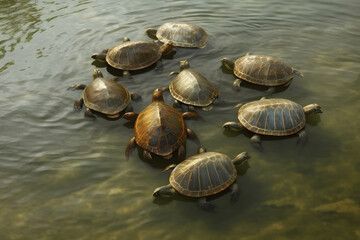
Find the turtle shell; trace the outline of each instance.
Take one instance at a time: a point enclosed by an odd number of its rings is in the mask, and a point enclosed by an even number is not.
[[[83,92],[83,96],[84,104],[89,108],[96,111],[109,115],[119,113],[127,107],[131,101],[131,96],[128,90],[122,85],[110,79],[100,78],[96,78],[85,88]]]
[[[111,66],[117,69],[126,70],[136,70],[145,68],[153,64],[158,61],[161,57],[160,47],[156,43],[152,41],[133,41],[135,42],[129,41],[131,42],[125,42],[114,47],[109,50],[106,56],[106,62]]]
[[[172,187],[178,192],[183,195],[191,197],[204,197],[218,193],[229,187],[236,180],[237,174],[236,168],[229,157],[224,154],[213,152],[204,152],[190,157],[185,160],[175,167],[170,176],[169,181]]]
[[[162,156],[168,156],[182,145],[183,145],[187,137],[187,129],[181,114],[176,109],[169,105],[168,105],[161,101],[154,101],[140,113],[137,118],[134,127],[135,141],[140,147],[152,153]]]
[[[208,38],[207,34],[204,29],[196,25],[187,23],[175,22],[168,22],[161,25],[157,31],[156,36],[158,40],[166,44],[168,41],[172,41],[174,46],[178,47],[199,48],[205,47]]]
[[[292,80],[295,74],[295,69],[287,64],[281,60],[277,58],[267,56],[255,55],[250,55],[248,54],[236,60],[234,66],[234,74],[239,78],[252,83],[260,85],[269,86],[276,86],[283,85]]]
[[[238,113],[238,118],[241,124],[247,129],[255,133],[259,134],[277,136],[284,136],[294,134],[301,130],[305,125],[305,113],[302,106],[296,103],[286,99],[264,99],[262,100],[255,101],[244,104],[240,107]]]
[[[205,107],[209,105],[217,98],[218,94],[217,90],[214,85],[210,82],[203,76],[199,73],[190,69],[183,69],[172,81],[169,86],[169,90],[172,96],[177,100],[183,103],[194,106]]]

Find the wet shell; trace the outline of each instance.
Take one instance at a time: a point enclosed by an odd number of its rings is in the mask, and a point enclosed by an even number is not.
[[[210,82],[203,76],[199,73],[190,69],[184,69],[173,79],[169,86],[169,90],[172,96],[177,100],[183,103],[194,106],[205,107],[211,104],[217,97],[218,93],[214,85]]]
[[[172,187],[181,194],[190,197],[204,197],[218,193],[229,187],[236,179],[237,173],[236,169],[230,158],[226,155],[214,152],[204,152],[190,157],[179,164],[171,173],[169,181]]]
[[[277,136],[284,136],[294,134],[301,130],[305,125],[305,113],[302,106],[296,103],[289,100],[283,99],[264,99],[261,100],[250,102],[241,106],[238,112],[238,118],[241,124],[247,129],[251,131],[259,134]]]
[[[108,79],[100,78],[96,78],[85,88],[83,92],[83,96],[84,104],[89,108],[96,111],[106,114],[115,114],[120,112],[128,106],[131,101],[131,96],[129,92],[125,87],[118,83],[112,80]]]
[[[160,47],[152,41],[137,41],[133,42],[125,42],[110,49],[106,56],[106,62],[111,66],[117,69],[126,70],[136,70],[145,68],[153,64],[158,61],[161,57]]]
[[[204,29],[196,25],[187,23],[172,22],[168,22],[160,26],[157,31],[156,36],[158,40],[166,44],[168,41],[172,41],[174,46],[181,47],[197,48],[201,48],[205,46],[208,38],[207,34]]]
[[[252,83],[260,85],[269,86],[274,86],[283,85],[292,80],[295,74],[295,69],[285,63],[281,60],[277,58],[265,56],[257,55],[247,55],[240,58],[235,61],[234,74],[239,78]]]
[[[142,148],[148,151],[161,156],[167,156],[183,145],[187,137],[187,130],[181,114],[173,107],[162,102],[153,102],[140,113],[135,123],[134,130],[136,143]]]

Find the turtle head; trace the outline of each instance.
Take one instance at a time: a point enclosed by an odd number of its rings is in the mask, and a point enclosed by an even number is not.
[[[148,28],[146,29],[146,33],[150,38],[155,39],[157,39],[156,35],[157,31],[156,29],[152,28]]]
[[[321,107],[318,104],[314,103],[312,104],[306,105],[304,108],[304,110],[305,114],[310,115],[308,114],[317,113],[322,113]]]
[[[227,69],[232,70],[234,69],[234,62],[227,58],[222,58],[221,61],[222,65],[226,67]]]
[[[103,78],[103,74],[101,73],[100,69],[96,68],[94,69],[93,70],[92,76],[93,74],[93,80],[95,80],[97,78]]]
[[[189,69],[190,67],[190,65],[188,61],[186,60],[180,60],[180,71],[182,71],[184,69]]]
[[[294,68],[292,68],[294,73],[300,75],[298,76],[304,77],[304,76],[301,72]]]
[[[93,55],[90,57],[101,62],[106,62],[106,55],[108,51],[108,49],[104,49],[104,50],[98,53],[91,54]]]
[[[235,166],[239,166],[240,165],[245,161],[251,158],[249,154],[247,152],[243,152],[239,154],[231,161],[233,162]]]
[[[164,99],[162,93],[162,89],[160,88],[158,88],[154,90],[152,97],[152,102],[164,102]]]
[[[223,124],[222,127],[226,129],[228,129],[232,131],[240,131],[244,128],[243,127],[239,122],[227,122]]]
[[[123,40],[123,42],[129,42],[130,40],[130,38],[126,37],[124,37]]]
[[[201,153],[207,152],[205,151],[207,150],[203,147],[199,147],[198,150],[198,154]]]
[[[168,185],[156,188],[153,193],[153,197],[170,197],[175,195],[176,193],[176,191],[172,188],[170,184]]]
[[[173,51],[174,45],[172,41],[169,41],[167,42],[160,47],[160,51],[162,55],[165,55],[171,53]]]

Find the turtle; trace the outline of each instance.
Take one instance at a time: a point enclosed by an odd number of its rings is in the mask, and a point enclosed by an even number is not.
[[[213,107],[211,105],[218,96],[218,92],[214,85],[209,81],[205,77],[199,73],[191,69],[188,60],[180,60],[180,72],[171,72],[170,75],[179,73],[174,79],[173,79],[168,87],[163,88],[163,90],[169,90],[174,99],[175,99],[174,104],[175,107],[181,107],[181,103],[190,106],[200,107],[204,110],[209,110]]]
[[[134,127],[134,137],[128,142],[125,153],[126,159],[129,159],[130,153],[137,145],[143,149],[143,158],[148,161],[152,161],[153,159],[151,153],[162,157],[166,159],[170,159],[175,151],[178,150],[178,159],[184,160],[185,152],[184,144],[187,138],[188,138],[200,145],[199,139],[194,131],[186,127],[184,119],[195,118],[201,117],[196,112],[186,112],[181,114],[173,107],[165,103],[163,97],[161,87],[154,90],[152,97],[152,103],[149,105],[138,114],[134,112],[129,112],[124,114],[124,118],[135,122]]]
[[[321,107],[315,103],[307,105],[303,107],[299,104],[287,99],[278,98],[268,99],[264,97],[259,100],[253,101],[245,104],[237,105],[240,106],[238,113],[238,118],[239,122],[227,122],[223,124],[223,128],[239,131],[246,129],[255,134],[251,138],[251,143],[257,148],[261,148],[261,139],[260,135],[279,136],[286,136],[296,134],[299,136],[297,143],[304,147],[307,140],[307,135],[304,129],[306,122],[305,116],[308,115],[318,113],[322,113]]]
[[[154,39],[158,39],[160,41],[164,43],[171,41],[175,47],[196,48],[204,48],[208,39],[208,35],[204,29],[196,25],[188,23],[180,22],[167,22],[160,26],[158,30],[151,28],[147,28],[146,32],[148,36]]]
[[[103,114],[109,118],[118,118],[123,111],[132,111],[131,100],[137,100],[142,97],[136,93],[131,93],[122,85],[114,81],[116,79],[105,79],[103,75],[99,69],[95,68],[93,71],[93,81],[87,86],[84,84],[76,84],[68,88],[72,90],[83,89],[82,98],[76,100],[74,104],[74,109],[79,112],[82,107],[84,103],[88,107],[84,114],[86,118],[96,119],[92,110]]]
[[[171,52],[173,48],[172,42],[170,41],[160,47],[158,44],[153,41],[130,41],[130,38],[125,37],[122,43],[113,47],[110,49],[106,49],[98,53],[92,54],[91,58],[101,61],[106,61],[112,68],[123,70],[123,75],[129,75],[129,71],[134,70],[138,70],[143,69],[150,66],[158,61],[163,55]]]
[[[153,193],[153,197],[170,197],[178,194],[181,195],[198,199],[198,204],[200,208],[207,211],[212,210],[215,206],[207,201],[207,197],[221,192],[229,188],[231,191],[231,201],[234,202],[238,199],[240,192],[236,183],[236,179],[238,174],[237,170],[243,168],[244,164],[250,157],[246,151],[239,154],[233,159],[225,154],[217,152],[206,152],[200,148],[199,153],[188,158],[177,165],[172,171],[169,178],[169,184],[167,185],[156,188]],[[171,165],[169,169],[175,165]]]
[[[299,75],[303,77],[303,74],[294,68],[290,66],[280,59],[275,57],[260,55],[252,55],[248,53],[244,56],[239,58],[234,62],[227,58],[221,59],[222,64],[227,68],[233,71],[234,75],[238,78],[233,82],[233,86],[239,90],[242,80],[255,84],[268,87],[267,91],[269,94],[274,92],[277,86],[289,86],[291,82],[295,75]]]

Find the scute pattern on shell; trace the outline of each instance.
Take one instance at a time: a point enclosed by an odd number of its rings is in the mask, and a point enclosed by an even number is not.
[[[187,137],[187,130],[181,114],[173,107],[162,102],[153,102],[140,113],[135,123],[134,130],[136,143],[142,148],[148,151],[161,156],[167,156],[183,145]]]
[[[237,59],[235,62],[234,70],[234,74],[239,78],[252,83],[260,85],[269,86],[274,86],[283,85],[291,80],[294,76],[295,70],[280,59],[272,57],[257,55],[246,55]]]
[[[172,22],[168,22],[160,26],[157,32],[156,36],[158,40],[164,43],[169,42],[167,41],[172,41],[174,46],[181,47],[188,47],[192,48],[194,47],[201,48],[205,46],[208,38],[207,34],[204,29],[196,25],[187,23]]]
[[[294,134],[301,130],[305,125],[305,113],[302,106],[296,103],[289,100],[283,99],[264,99],[262,100],[254,101],[241,106],[238,112],[238,118],[241,124],[247,129],[255,133],[266,135],[279,136],[284,136]]]
[[[145,68],[153,64],[160,59],[162,55],[161,56],[160,48],[157,44],[152,41],[132,41],[128,42],[125,42],[114,47],[109,50],[106,56],[106,62],[111,66],[117,69],[126,70],[136,70]]]
[[[118,83],[112,80],[108,79],[100,78],[96,78],[84,89],[83,94],[84,104],[91,109],[106,114],[115,114],[120,112],[126,108],[131,101],[131,96],[129,92],[125,87]]]
[[[172,187],[181,194],[190,197],[202,197],[212,195],[220,192],[229,187],[236,180],[237,174],[236,168],[229,157],[224,154],[213,152],[205,152],[190,157],[178,165],[172,172],[170,176],[169,181]]]
[[[211,104],[217,97],[218,93],[215,87],[203,76],[199,73],[190,69],[184,69],[173,79],[169,86],[169,90],[172,96],[177,100],[186,104],[201,107],[205,107]]]

